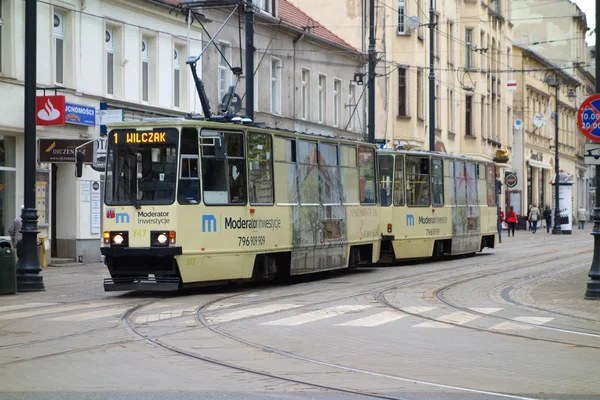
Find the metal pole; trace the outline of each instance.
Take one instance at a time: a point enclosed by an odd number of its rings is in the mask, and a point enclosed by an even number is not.
[[[26,0],[25,9],[25,82],[24,125],[24,208],[21,215],[22,221],[22,237],[20,248],[17,253],[19,257],[17,268],[17,291],[22,292],[44,291],[45,289],[37,252],[38,216],[35,206],[36,145],[36,46],[37,0]]]
[[[592,233],[594,240],[594,252],[592,264],[588,275],[591,279],[587,284],[585,298],[596,300],[600,299],[600,166],[596,164],[595,171],[595,182],[596,186],[594,216],[594,225]],[[595,79],[596,93],[600,93],[600,53],[596,52],[595,59]],[[600,21],[600,0],[595,0],[596,14],[596,21]],[[595,34],[595,41],[596,49],[600,48],[600,35],[597,31]]]
[[[375,78],[376,56],[375,26],[375,0],[369,0],[369,44],[368,57],[369,57],[368,74],[368,143],[375,143]]]
[[[252,0],[247,0],[245,18],[246,16],[246,31],[245,31],[246,47],[246,116],[252,120],[254,120],[254,50],[255,52],[254,43],[254,9],[252,4]]]
[[[430,1],[429,23],[430,49],[429,48],[430,58],[429,83],[429,151],[435,151],[435,84],[434,61],[434,30],[435,26],[434,21],[434,0]]]
[[[562,234],[562,230],[560,222],[559,189],[560,184],[559,173],[559,124],[558,126],[559,120],[558,112],[559,100],[559,86],[558,77],[557,75],[555,90],[555,159],[555,175],[554,186],[555,192],[555,202],[554,225],[552,232],[552,234]]]

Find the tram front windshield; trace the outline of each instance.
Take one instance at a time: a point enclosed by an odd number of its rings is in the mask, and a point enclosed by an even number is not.
[[[106,171],[105,204],[110,205],[133,205],[137,207],[144,205],[166,205],[174,203],[177,172],[177,156],[178,130],[173,128],[157,128],[141,131],[122,129],[111,131],[108,140],[108,149]]]

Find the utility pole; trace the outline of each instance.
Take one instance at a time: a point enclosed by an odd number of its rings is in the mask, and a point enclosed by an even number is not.
[[[246,26],[245,36],[246,44],[246,112],[246,116],[252,120],[254,120],[254,50],[255,52],[254,43],[254,10],[252,0],[246,0],[246,10],[245,8]]]
[[[592,264],[588,275],[590,279],[587,284],[585,299],[600,300],[600,165],[596,165],[595,170],[595,180],[596,190],[595,194],[594,225],[592,233],[594,239],[594,252]],[[600,93],[600,53],[596,51],[595,58],[595,85],[596,93]],[[600,0],[595,0],[595,9],[596,25],[600,20]],[[595,42],[596,50],[600,48],[600,32],[595,31]]]
[[[17,251],[19,258],[17,269],[17,292],[24,292],[45,291],[43,276],[39,273],[42,271],[37,254],[38,215],[35,207],[36,185],[35,179],[36,167],[36,70],[37,0],[26,0],[25,7],[25,82],[24,105],[24,208],[21,215],[22,221],[22,234],[21,249]]]
[[[560,182],[559,155],[559,114],[558,110],[559,104],[559,86],[558,75],[556,75],[555,90],[555,100],[556,104],[555,107],[555,183],[555,201],[554,224],[552,234],[562,234],[562,229],[560,219],[559,192]]]
[[[369,57],[368,74],[368,143],[375,143],[375,78],[376,56],[375,25],[375,0],[369,0],[369,42],[368,57]]]
[[[435,27],[434,18],[434,0],[430,0],[429,21],[430,50],[429,48],[430,58],[429,83],[429,150],[434,152],[435,148],[435,84],[434,61],[434,31]]]

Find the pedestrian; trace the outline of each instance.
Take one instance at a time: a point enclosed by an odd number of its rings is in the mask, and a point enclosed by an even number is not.
[[[17,258],[20,259],[22,255],[21,253],[22,243],[22,235],[21,231],[22,227],[22,222],[21,215],[18,215],[14,220],[12,224],[9,228],[9,234],[11,238],[11,243],[14,249],[16,247]],[[23,204],[20,208],[21,214],[24,208],[24,207]]]
[[[531,231],[532,231],[531,216],[531,210],[533,206],[534,205],[529,205],[527,215],[528,230]]]
[[[578,209],[577,214],[578,225],[578,229],[584,229],[585,222],[587,213],[585,208],[582,207]]]
[[[511,230],[512,232],[513,238],[515,234],[515,226],[517,222],[518,218],[514,210],[514,206],[510,206],[510,207],[506,215],[506,221],[508,224],[508,237],[510,237]]]
[[[543,214],[543,218],[545,219],[546,223],[547,233],[549,233],[550,232],[552,215],[552,211],[549,205],[546,205]]]
[[[499,210],[500,216],[500,221],[501,223],[504,222],[505,216],[503,211],[501,207]]]
[[[533,233],[535,234],[537,230],[537,223],[540,218],[540,211],[538,207],[534,204],[531,208],[530,211],[530,223],[532,230]]]

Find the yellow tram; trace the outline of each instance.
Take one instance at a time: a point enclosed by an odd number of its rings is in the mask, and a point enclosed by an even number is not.
[[[392,260],[429,257],[446,254],[454,255],[474,253],[486,247],[493,248],[495,244],[495,236],[498,232],[496,194],[496,169],[493,163],[479,161],[469,157],[434,152],[382,149],[377,152],[380,205],[379,211],[382,230],[382,256]]]
[[[237,122],[216,122],[199,120],[174,119],[129,123],[115,123],[109,126],[105,181],[102,253],[111,275],[105,282],[105,290],[175,290],[181,287],[256,278],[264,279],[351,267],[379,261],[381,235],[376,176],[376,146],[362,142],[258,127]]]

